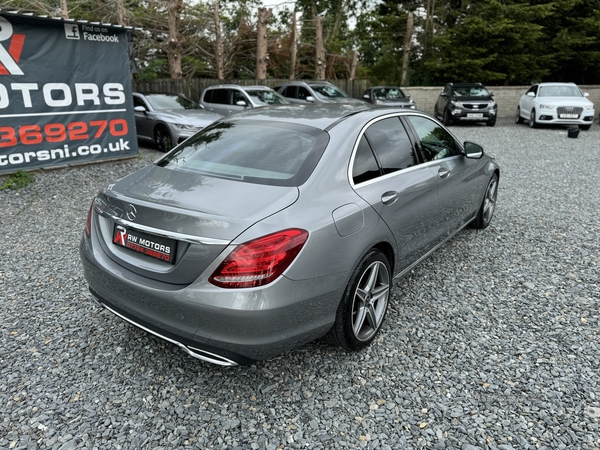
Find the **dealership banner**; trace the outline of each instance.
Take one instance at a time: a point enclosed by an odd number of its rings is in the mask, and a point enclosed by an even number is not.
[[[0,174],[46,167],[85,163],[138,155],[131,91],[128,30],[108,25],[44,19],[0,12]]]

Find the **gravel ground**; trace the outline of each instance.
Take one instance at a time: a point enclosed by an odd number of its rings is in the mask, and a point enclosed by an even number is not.
[[[370,348],[358,353],[346,353],[318,341],[281,356],[247,367],[221,368],[193,359],[176,348],[129,325],[91,303],[78,256],[78,244],[91,198],[103,184],[141,167],[159,156],[154,150],[142,150],[139,160],[38,173],[35,182],[21,191],[0,190],[0,322],[0,448],[69,450],[79,448],[118,449],[152,448],[285,449],[535,449],[600,449],[600,352],[599,319],[600,190],[598,184],[600,125],[569,140],[565,127],[534,130],[505,121],[492,128],[481,126],[453,126],[456,136],[481,143],[501,164],[499,203],[492,225],[485,231],[466,230],[405,278],[397,281],[384,330]]]

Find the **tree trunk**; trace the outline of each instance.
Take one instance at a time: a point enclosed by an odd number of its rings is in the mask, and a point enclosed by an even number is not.
[[[179,29],[180,17],[182,9],[182,0],[169,0],[168,7],[168,22],[169,32],[168,55],[171,79],[182,79],[182,68],[181,45],[179,33]]]
[[[292,17],[291,36],[291,52],[290,69],[290,73],[289,77],[291,81],[295,79],[295,72],[297,52],[296,24],[296,20],[297,14],[295,10]]]
[[[124,5],[124,0],[116,0],[117,12],[117,21],[119,25],[124,26],[126,25],[125,15],[126,13]]]
[[[61,14],[61,16],[63,19],[67,19],[68,17],[68,11],[67,0],[60,0]]]
[[[325,80],[326,66],[325,51],[323,37],[323,24],[321,16],[317,16],[316,21],[316,37],[315,41],[316,51],[316,61],[315,74],[317,80]]]
[[[352,80],[354,80],[355,79],[356,71],[358,63],[358,51],[354,49],[352,62],[349,79]]]
[[[224,63],[223,46],[221,34],[221,27],[220,22],[218,2],[216,0],[213,5],[214,10],[215,32],[215,43],[216,75],[219,80],[224,80]]]
[[[267,64],[268,60],[267,47],[267,24],[272,15],[272,9],[260,8],[258,10],[257,40],[256,78],[258,80],[265,80],[267,77]]]
[[[401,78],[400,85],[404,87],[407,79],[408,65],[412,40],[414,20],[413,13],[409,11],[408,16],[404,48]]]

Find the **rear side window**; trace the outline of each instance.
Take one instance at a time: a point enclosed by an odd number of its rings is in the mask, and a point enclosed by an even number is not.
[[[231,120],[217,122],[206,128],[200,133],[187,140],[175,151],[168,154],[156,163],[161,167],[246,182],[282,186],[298,186],[304,183],[313,171],[328,143],[329,135],[325,132],[316,128],[289,123],[279,123],[249,120]]]
[[[407,133],[397,116],[386,119],[380,120],[369,127],[365,133],[382,167],[384,174],[387,174],[407,168],[417,164],[413,147]]]
[[[364,134],[359,142],[359,144],[355,156],[352,172],[353,182],[357,184],[373,179],[381,175],[381,172],[370,146]]]
[[[204,94],[204,98],[203,101],[209,103],[213,102],[212,101],[212,95],[214,91],[215,90],[210,89],[208,90],[206,90]]]
[[[297,87],[295,86],[288,86],[283,90],[282,94],[284,97],[293,98],[297,98]]]
[[[227,99],[228,90],[226,89],[214,89],[212,95],[212,97],[210,103],[221,104],[228,104],[228,97]]]

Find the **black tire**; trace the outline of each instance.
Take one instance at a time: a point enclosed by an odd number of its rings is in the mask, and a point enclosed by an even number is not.
[[[486,122],[486,126],[493,127],[494,127],[496,123],[496,119],[492,120],[490,120]]]
[[[524,120],[520,113],[520,108],[518,105],[516,112],[515,118],[515,122],[516,124],[520,124],[524,123]]]
[[[530,114],[529,123],[529,127],[532,128],[537,128],[538,126],[538,125],[535,119],[535,111],[536,110],[532,109]]]
[[[347,286],[337,311],[335,323],[330,331],[325,335],[324,339],[331,344],[340,346],[348,350],[359,350],[369,345],[375,338],[380,330],[385,318],[389,301],[392,283],[392,274],[389,261],[381,251],[372,248],[362,259]]]
[[[173,148],[173,141],[170,133],[168,129],[163,125],[158,125],[154,131],[154,140],[155,144],[159,150],[163,152],[167,152]]]
[[[579,125],[579,129],[585,131],[589,130],[591,126],[592,125]]]
[[[451,125],[452,122],[449,116],[447,108],[445,108],[443,114],[442,123],[446,126],[447,126]]]
[[[494,173],[489,182],[481,205],[475,220],[472,222],[472,226],[477,229],[484,229],[488,227],[492,220],[496,205],[498,190],[498,176]]]

